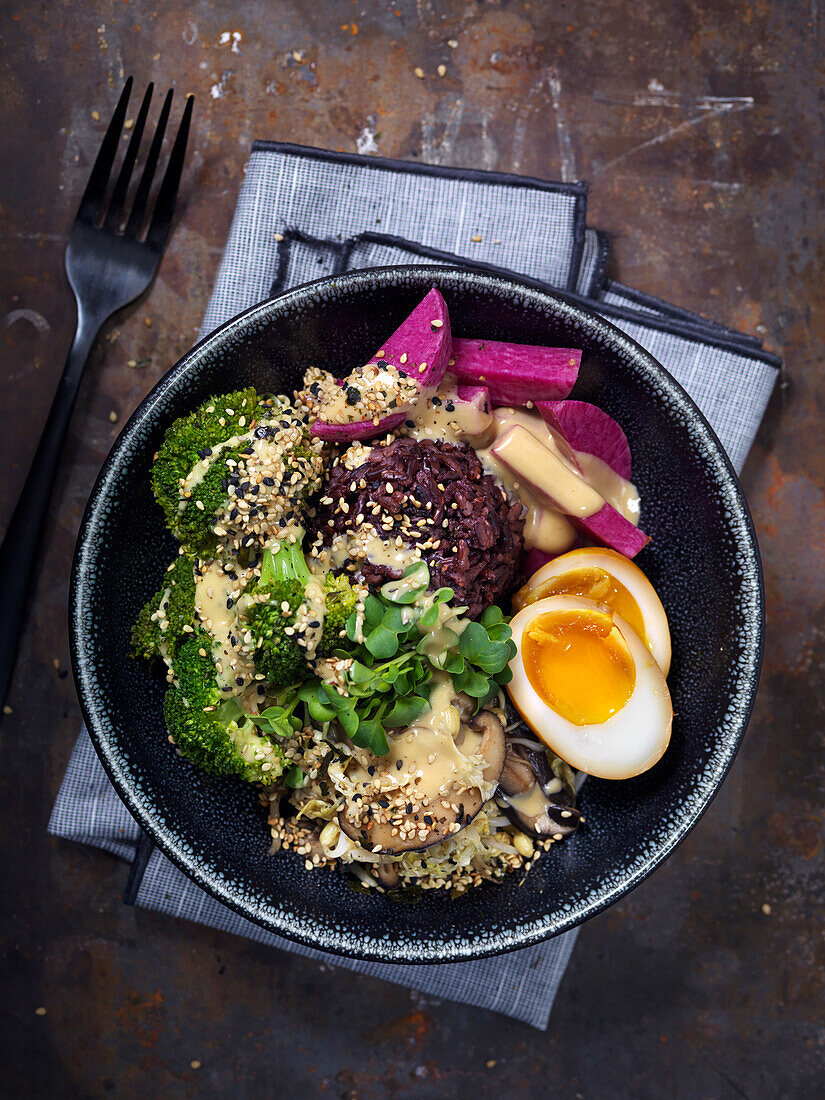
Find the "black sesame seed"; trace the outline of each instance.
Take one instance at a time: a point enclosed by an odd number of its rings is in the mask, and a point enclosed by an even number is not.
[[[449,401],[448,400],[445,404],[445,408],[446,410],[451,412],[455,410],[455,406],[453,402]]]
[[[265,477],[262,479],[264,485],[270,486],[274,486],[275,482],[273,478],[269,477]]]
[[[238,678],[237,676],[235,681],[238,686],[242,686],[244,682],[244,678],[239,676]]]
[[[356,386],[349,385],[346,390],[346,403],[351,406],[357,405],[361,399],[361,393]]]
[[[373,766],[369,766],[367,770],[371,777],[375,774],[375,767]]]
[[[397,770],[401,770],[403,765],[403,760],[399,758],[396,762],[396,764]]]
[[[231,610],[234,605],[234,601],[231,597],[227,599],[226,604],[227,609]]]
[[[432,399],[432,404],[437,407],[441,405],[442,403],[441,399],[437,396],[433,396]]]
[[[398,373],[401,378],[407,378],[407,374],[408,373],[403,370],[399,369]]]
[[[406,813],[411,815],[412,811],[412,803],[407,803],[406,808]]]
[[[411,419],[407,419],[405,422],[405,426],[409,428],[414,428],[415,426],[415,421]]]

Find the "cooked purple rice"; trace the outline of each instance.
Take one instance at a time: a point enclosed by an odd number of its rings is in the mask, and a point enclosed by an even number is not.
[[[318,505],[314,532],[328,545],[335,535],[354,528],[357,516],[367,517],[389,542],[400,536],[406,546],[418,546],[431,572],[431,587],[450,586],[455,592],[455,603],[468,606],[470,616],[477,617],[485,607],[505,599],[518,581],[518,566],[523,547],[523,505],[508,500],[498,482],[485,472],[473,449],[469,445],[404,438],[373,447],[366,461],[352,471],[339,464],[331,469],[320,498],[331,503]],[[373,588],[401,574],[387,566],[361,562],[359,576]],[[349,506],[346,510],[340,507],[341,499]]]

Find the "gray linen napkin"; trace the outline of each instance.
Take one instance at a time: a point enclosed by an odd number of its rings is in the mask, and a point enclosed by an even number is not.
[[[396,162],[273,143],[256,143],[249,161],[220,271],[202,328],[202,336],[242,310],[290,286],[346,270],[400,263],[451,263],[509,272],[537,284],[576,294],[651,351],[687,389],[708,418],[737,469],[741,469],[775,382],[779,360],[761,351],[758,340],[604,278],[609,245],[605,233],[585,228],[586,185],[553,183],[508,175]],[[84,729],[76,744],[49,823],[50,833],[103,849],[133,863],[133,896],[136,904],[218,928],[309,957],[413,988],[426,994],[497,1011],[544,1030],[577,934],[576,929],[539,945],[487,960],[424,966],[362,962],[336,957],[289,942],[236,915],[196,886],[158,851],[140,843],[140,830],[109,782]]]

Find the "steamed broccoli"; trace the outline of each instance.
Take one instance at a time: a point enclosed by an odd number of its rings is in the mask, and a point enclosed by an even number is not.
[[[211,653],[212,639],[206,631],[199,629],[185,637],[172,663],[177,685],[168,690],[164,702],[166,723],[176,746],[184,757],[192,763],[212,773],[222,775],[238,775],[248,781],[270,785],[283,773],[284,757],[279,746],[260,733],[235,700],[222,698]]]
[[[335,576],[329,572],[325,578],[325,601],[326,611],[324,619],[321,649],[323,656],[334,650],[343,650],[350,651],[354,645],[347,636],[345,628],[347,620],[356,609],[359,597],[357,591],[345,575]]]
[[[307,565],[300,539],[294,542],[284,541],[276,552],[265,550],[260,578],[252,593],[255,598],[247,612],[249,627],[259,644],[255,654],[255,666],[273,687],[284,687],[296,681],[306,664],[304,651],[298,643],[295,635],[286,633],[287,628],[292,628],[298,609],[304,601],[305,589],[311,575]],[[268,597],[265,601],[260,598],[264,593]]]
[[[193,412],[174,421],[167,431],[154,463],[151,477],[154,494],[164,511],[170,529],[175,530],[179,522],[180,484],[190,473],[197,463],[207,456],[207,452],[237,435],[244,433],[260,402],[257,392],[253,387],[209,398]]]
[[[304,602],[307,585],[311,576],[300,541],[284,542],[276,552],[265,550],[259,581],[252,591],[253,601],[246,614],[250,629],[259,643],[255,656],[255,665],[272,687],[278,688],[292,684],[307,672],[305,651],[298,642],[296,633],[288,633],[294,626],[298,610]],[[322,637],[316,656],[325,656],[334,650],[350,650],[354,644],[346,637],[345,624],[358,602],[358,594],[346,577],[327,574],[324,579],[324,603]]]
[[[171,424],[152,470],[153,489],[173,533],[190,551],[204,557],[215,555],[221,539],[237,551],[255,541],[265,544],[274,531],[318,486],[323,468],[322,443],[312,438],[304,417],[282,403],[262,400],[252,388],[207,400],[197,411]]]
[[[192,559],[184,555],[179,555],[167,570],[160,590],[146,602],[132,629],[132,652],[136,656],[151,660],[159,657],[172,659],[183,636],[185,626],[194,626],[195,579]]]

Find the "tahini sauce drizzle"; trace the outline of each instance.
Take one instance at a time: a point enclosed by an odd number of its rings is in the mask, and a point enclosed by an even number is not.
[[[483,441],[485,446],[475,449],[486,471],[496,477],[510,494],[517,496],[527,507],[524,538],[526,546],[554,554],[560,553],[572,546],[576,536],[576,530],[566,517],[531,494],[528,488],[521,485],[515,475],[502,464],[491,451],[492,446],[514,426],[521,426],[554,451],[561,461],[568,465],[560,448],[555,445],[549,429],[539,413],[531,410],[502,407],[494,411],[490,428]],[[581,452],[575,452],[586,483],[635,525],[639,518],[639,496],[634,485],[618,476],[612,469],[595,457]]]
[[[450,442],[473,442],[489,430],[493,422],[493,415],[478,401],[459,400],[457,392],[457,381],[452,375],[445,375],[438,392],[424,399],[419,399],[409,416],[415,426],[405,425],[404,433],[417,440],[438,439]]]
[[[357,764],[348,771],[348,778],[363,788],[378,786],[383,790],[388,789],[381,782],[382,775],[392,780],[392,788],[413,785],[417,801],[434,803],[443,792],[467,790],[475,772],[483,767],[483,759],[478,753],[483,735],[461,725],[459,712],[451,703],[455,690],[450,677],[443,674],[436,679],[430,695],[430,707],[410,726],[399,734],[392,734],[388,737],[389,753],[381,758],[374,777],[370,776],[366,769],[369,763],[375,768],[375,757],[357,748],[354,753]]]
[[[245,598],[235,587],[237,576],[225,573],[219,562],[215,561],[202,566],[202,575],[196,578],[195,609],[200,619],[213,638],[212,657],[216,664],[216,679],[223,693],[228,697],[239,692],[236,677],[246,679],[254,671],[250,663],[231,644],[230,635],[238,637],[238,632],[243,628],[239,622],[240,602]],[[231,599],[232,607],[226,606]]]

